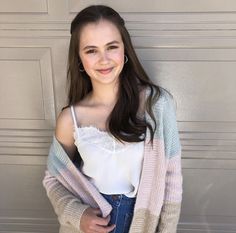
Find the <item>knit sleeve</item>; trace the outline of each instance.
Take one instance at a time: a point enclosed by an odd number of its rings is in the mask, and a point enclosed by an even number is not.
[[[58,217],[60,224],[72,227],[76,229],[76,231],[80,231],[80,220],[83,213],[89,206],[90,205],[83,204],[80,199],[76,197],[70,192],[53,176],[47,171],[46,172],[45,176],[43,180],[43,185],[46,189],[47,195],[54,209],[54,210]]]
[[[182,183],[181,160],[181,147],[177,125],[176,116],[176,112],[174,106],[173,100],[170,95],[166,93],[166,100],[163,106],[163,132],[165,148],[166,163],[165,188],[164,204],[163,205],[160,217],[160,221],[158,225],[158,233],[175,233],[177,229],[177,226],[179,218],[182,198]]]

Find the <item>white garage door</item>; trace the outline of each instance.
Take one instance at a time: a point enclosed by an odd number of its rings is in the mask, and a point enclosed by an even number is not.
[[[181,218],[178,229],[178,233],[223,233],[236,232],[236,89],[235,69],[236,65],[236,0],[161,0],[107,1],[98,2],[111,5],[123,15],[140,59],[151,79],[171,92],[177,101],[177,117],[183,151],[184,192]],[[0,0],[0,168],[0,233],[11,232],[34,232],[57,233],[58,229],[56,218],[41,183],[44,173],[48,149],[52,138],[56,117],[65,103],[66,66],[70,21],[80,9],[99,1],[57,0]]]

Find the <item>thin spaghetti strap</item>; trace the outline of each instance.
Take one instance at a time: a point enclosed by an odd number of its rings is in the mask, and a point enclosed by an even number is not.
[[[77,129],[78,127],[75,114],[74,107],[72,106],[70,106],[71,111],[74,124],[74,125]]]

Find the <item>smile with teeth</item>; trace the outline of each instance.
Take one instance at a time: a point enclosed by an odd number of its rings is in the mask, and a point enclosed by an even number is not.
[[[98,69],[97,71],[102,74],[107,74],[111,72],[113,68],[108,68],[106,69]]]

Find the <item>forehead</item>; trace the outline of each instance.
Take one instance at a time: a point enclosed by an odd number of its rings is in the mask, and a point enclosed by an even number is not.
[[[106,20],[101,20],[98,22],[94,23],[90,23],[84,26],[81,31],[80,34],[80,47],[83,47],[89,45],[93,45],[97,46],[104,45],[110,42],[115,40],[121,42],[122,42],[122,38],[120,33],[118,29],[113,23]]]

